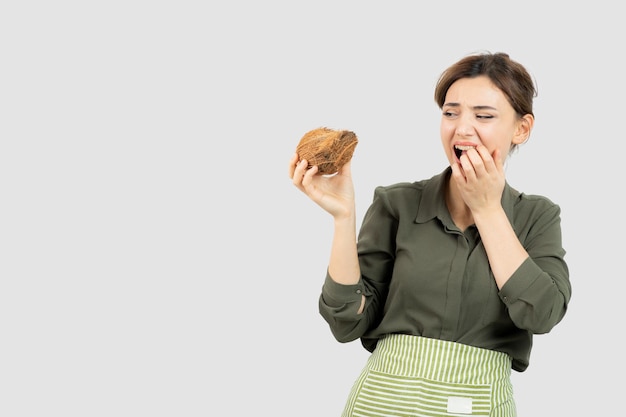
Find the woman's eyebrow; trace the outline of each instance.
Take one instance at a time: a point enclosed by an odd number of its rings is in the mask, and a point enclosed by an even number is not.
[[[475,110],[497,110],[496,108],[491,106],[485,105],[480,105],[472,107]]]
[[[496,111],[497,110],[495,107],[486,105],[477,105],[472,107],[473,110],[492,110]],[[460,103],[454,102],[449,102],[444,104],[442,107],[460,107]]]

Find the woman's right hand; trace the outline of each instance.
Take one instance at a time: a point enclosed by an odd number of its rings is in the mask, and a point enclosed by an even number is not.
[[[347,218],[354,218],[355,212],[354,187],[351,176],[350,162],[348,162],[335,174],[329,176],[318,174],[318,167],[314,166],[307,169],[308,165],[308,161],[304,160],[299,161],[299,158],[296,152],[289,161],[289,175],[294,185],[337,220]]]

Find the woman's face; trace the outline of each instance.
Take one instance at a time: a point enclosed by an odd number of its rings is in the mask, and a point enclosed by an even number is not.
[[[503,163],[513,144],[520,144],[527,139],[534,121],[532,115],[525,115],[522,119],[518,116],[504,94],[485,75],[473,78],[462,78],[453,83],[448,90],[442,110],[440,129],[441,140],[448,159],[451,165],[459,162],[459,158],[466,150],[479,144],[484,145],[492,156],[497,148],[500,152]]]

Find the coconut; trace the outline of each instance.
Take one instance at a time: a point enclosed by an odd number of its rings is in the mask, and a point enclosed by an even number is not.
[[[330,175],[334,174],[344,165],[351,160],[355,148],[358,142],[358,138],[354,132],[347,130],[337,130],[325,127],[321,127],[312,130],[304,134],[297,146],[296,151],[300,160],[306,159],[308,163],[308,167],[318,166],[318,173],[326,175]]]

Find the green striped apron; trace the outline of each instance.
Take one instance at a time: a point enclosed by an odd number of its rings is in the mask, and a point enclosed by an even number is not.
[[[515,417],[516,412],[511,381],[511,358],[505,353],[474,347],[458,343],[402,334],[391,334],[380,340],[349,395],[342,417],[373,417],[394,416],[417,417],[470,416]]]

